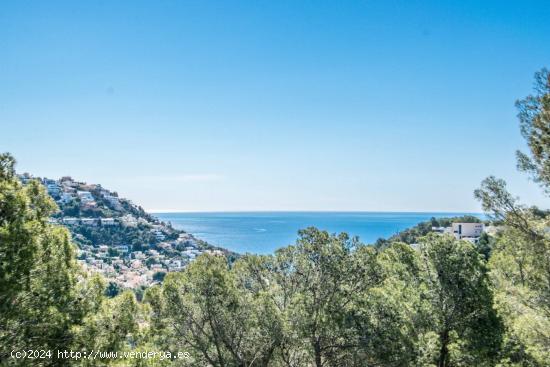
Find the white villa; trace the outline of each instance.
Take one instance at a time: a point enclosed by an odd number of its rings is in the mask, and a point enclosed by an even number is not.
[[[452,223],[452,234],[458,239],[476,238],[480,237],[484,230],[484,223]]]
[[[93,202],[94,200],[93,196],[92,196],[91,192],[87,191],[78,191],[77,193],[82,202],[86,203],[87,202]]]
[[[440,233],[445,233],[453,235],[456,239],[460,239],[468,241],[472,243],[477,243],[482,233],[487,231],[483,223],[467,223],[457,222],[448,227],[432,227],[432,231]]]

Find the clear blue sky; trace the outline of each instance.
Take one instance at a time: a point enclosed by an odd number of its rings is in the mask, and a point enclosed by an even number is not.
[[[19,161],[18,170],[49,177],[69,176],[105,185],[151,210],[329,210],[480,211],[471,193],[489,173],[507,179],[511,190],[527,203],[547,204],[533,184],[515,170],[514,150],[523,147],[513,101],[531,92],[534,71],[550,64],[550,2],[540,1],[289,1],[86,1],[3,1],[0,17],[0,151],[11,151]]]

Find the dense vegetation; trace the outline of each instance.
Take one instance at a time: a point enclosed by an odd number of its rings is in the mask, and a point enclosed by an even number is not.
[[[481,223],[480,219],[471,215],[466,215],[464,216],[437,218],[433,217],[428,221],[422,222],[412,227],[399,232],[387,239],[381,238],[376,241],[375,246],[380,249],[385,247],[395,242],[402,242],[408,244],[417,244],[421,238],[432,232],[432,227],[449,227],[453,222],[472,223]]]
[[[51,351],[90,348],[121,348],[127,346],[126,337],[137,330],[136,310],[138,306],[132,293],[124,293],[113,299],[108,299],[103,296],[105,285],[102,279],[84,274],[76,263],[73,246],[70,241],[69,233],[65,228],[48,224],[48,219],[56,209],[55,204],[38,181],[33,181],[23,187],[15,176],[13,157],[3,153],[0,158],[0,365],[73,365],[75,361],[57,359],[54,351],[51,359],[42,360],[12,359],[9,353],[13,350],[38,350]]]
[[[311,227],[300,232],[297,242],[268,256],[247,255],[232,263],[222,256],[203,255],[180,273],[168,273],[162,284],[147,289],[142,302],[137,302],[132,293],[123,293],[109,299],[104,297],[107,288],[100,279],[84,275],[74,261],[73,248],[66,230],[46,223],[55,206],[36,182],[22,187],[14,177],[14,159],[4,154],[0,162],[0,365],[70,365],[283,366],[548,366],[550,359],[550,238],[547,230],[550,219],[544,211],[523,206],[506,190],[505,182],[494,177],[487,178],[475,194],[489,215],[502,226],[502,230],[481,248],[446,235],[414,233],[415,249],[399,237],[380,247],[366,246],[344,234],[334,235]],[[547,191],[550,183],[550,78],[547,70],[537,73],[537,93],[518,103],[523,133],[530,147],[530,154],[518,153],[519,166]],[[104,350],[153,350],[189,353],[185,359],[161,361],[157,359],[95,360],[64,360],[55,358],[35,361],[9,358],[11,349],[43,349]]]

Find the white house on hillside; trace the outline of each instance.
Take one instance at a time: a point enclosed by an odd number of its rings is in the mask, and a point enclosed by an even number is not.
[[[67,204],[71,202],[74,198],[71,194],[67,192],[62,192],[60,196],[60,200],[59,201],[64,204]]]
[[[484,230],[484,223],[452,223],[452,233],[457,239],[476,238],[480,237]]]
[[[92,195],[89,191],[78,191],[77,193],[82,202],[86,203],[87,202],[93,202],[94,200],[93,196]]]
[[[114,209],[118,210],[122,209],[122,205],[121,205],[118,197],[113,196],[109,194],[105,195],[104,194],[104,199],[109,202]]]

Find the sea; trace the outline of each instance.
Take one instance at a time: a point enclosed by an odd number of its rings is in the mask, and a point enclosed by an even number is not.
[[[240,253],[271,254],[277,249],[295,243],[299,230],[312,226],[333,233],[347,232],[350,236],[358,236],[363,243],[372,244],[379,238],[387,238],[396,233],[431,218],[451,217],[465,215],[474,215],[482,218],[483,214],[473,213],[410,212],[187,212],[179,213],[154,213],[163,222],[171,222],[174,227],[185,231],[213,245],[219,246]]]

